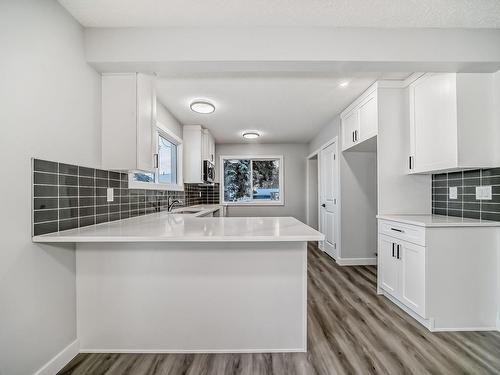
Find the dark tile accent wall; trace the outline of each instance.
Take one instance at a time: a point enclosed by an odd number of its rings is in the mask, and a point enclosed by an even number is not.
[[[212,204],[219,203],[219,192],[218,185],[212,186],[192,184],[185,184],[185,191],[173,191],[142,189],[128,189],[128,174],[54,162],[37,159],[33,159],[33,219],[32,231],[33,235],[38,235],[123,219],[131,217],[153,213],[166,209],[168,197],[173,197],[182,201],[187,206],[198,204]],[[106,195],[107,188],[114,188],[114,202],[107,202]]]
[[[432,175],[432,210],[433,214],[488,220],[500,221],[500,168],[493,169],[473,170],[439,174]],[[476,200],[475,192],[476,186],[484,186],[487,185],[492,185],[492,200]],[[454,187],[455,185],[458,190],[458,199],[449,199],[449,187]]]
[[[186,184],[185,185],[185,192],[186,200],[189,206],[193,205],[202,204],[214,204],[219,203],[219,183],[212,185]]]

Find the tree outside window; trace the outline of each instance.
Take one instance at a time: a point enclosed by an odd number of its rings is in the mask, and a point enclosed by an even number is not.
[[[222,157],[223,175],[223,195],[224,203],[233,204],[282,204],[282,178],[281,174],[282,162],[282,157],[256,158],[242,158]]]

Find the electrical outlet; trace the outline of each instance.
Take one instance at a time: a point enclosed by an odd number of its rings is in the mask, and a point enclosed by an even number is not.
[[[449,198],[452,199],[458,199],[458,188],[456,187],[449,187]]]
[[[107,202],[113,202],[114,200],[114,192],[113,188],[107,188]]]
[[[476,186],[476,200],[491,200],[492,198],[492,186]]]

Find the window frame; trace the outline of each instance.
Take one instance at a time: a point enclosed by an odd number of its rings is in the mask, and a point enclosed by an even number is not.
[[[231,206],[283,206],[285,203],[285,198],[284,175],[285,171],[284,166],[284,159],[283,155],[257,155],[252,154],[248,155],[220,155],[219,160],[219,168],[220,172],[219,174],[220,196],[221,204]],[[276,201],[272,201],[252,200],[245,202],[226,202],[224,199],[224,161],[229,159],[250,160],[251,164],[252,187],[253,189],[253,161],[279,160],[280,167],[279,168],[279,185],[280,199]]]
[[[134,173],[139,171],[131,171],[129,174],[129,188],[136,189],[162,190],[177,191],[184,191],[183,176],[182,174],[183,168],[182,162],[183,158],[183,148],[182,144],[183,140],[159,122],[158,121],[153,132],[154,142],[153,141],[154,151],[152,157],[159,151],[159,147],[158,140],[159,136],[164,138],[176,146],[177,154],[177,159],[176,174],[177,180],[176,184],[166,184],[157,182],[158,176],[158,168],[154,168],[153,172],[155,176],[155,182],[150,182],[134,181]]]

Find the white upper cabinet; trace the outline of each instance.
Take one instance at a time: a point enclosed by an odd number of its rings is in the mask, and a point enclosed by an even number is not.
[[[500,140],[495,136],[494,111],[494,82],[492,74],[454,73],[427,73],[411,84],[409,89],[410,131],[410,154],[407,161],[409,173],[430,173],[460,169],[496,167],[500,165],[496,151],[500,145]]]
[[[154,161],[155,145],[153,135],[155,128],[154,124],[156,116],[156,103],[153,77],[144,74],[132,73],[124,74],[103,74],[102,79],[102,168],[108,169],[129,171],[136,170],[150,172],[154,170]]]
[[[359,134],[359,111],[353,110],[345,115],[341,120],[342,122],[342,134],[343,134],[342,138],[343,140],[342,149],[345,150],[355,145],[357,140],[355,140],[356,134]]]
[[[215,140],[214,138],[208,129],[203,129],[202,132],[202,156],[203,160],[207,160],[214,164],[215,164]]]
[[[184,183],[204,183],[203,172],[203,162],[206,160],[214,164],[215,158],[215,141],[208,129],[204,129],[199,125],[184,125],[183,130],[184,160]]]
[[[375,151],[371,147],[375,145],[375,142],[365,142],[369,140],[374,140],[378,132],[378,119],[377,96],[376,86],[372,86],[341,114],[342,134],[342,150],[365,151]]]

